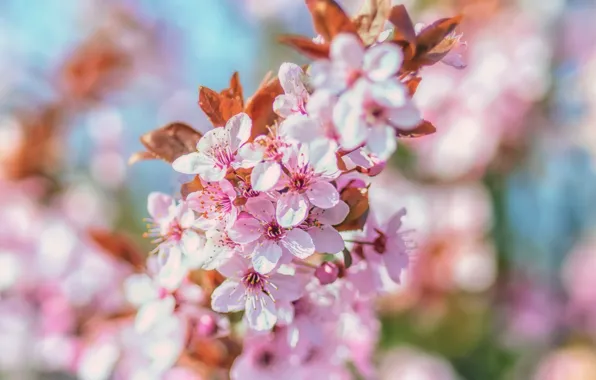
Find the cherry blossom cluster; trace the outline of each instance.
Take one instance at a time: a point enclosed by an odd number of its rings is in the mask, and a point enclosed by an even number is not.
[[[272,107],[280,118],[265,134],[252,139],[252,120],[245,112],[231,117],[223,127],[214,128],[201,137],[195,151],[178,157],[171,165],[178,172],[198,177],[199,189],[178,200],[160,192],[149,195],[150,234],[158,245],[149,260],[148,273],[131,276],[127,283],[128,299],[139,307],[135,323],[138,331],[151,331],[173,316],[183,318],[204,336],[214,338],[230,332],[230,324],[224,313],[244,312],[241,327],[244,349],[232,367],[231,376],[238,379],[275,378],[282,375],[300,379],[325,371],[347,377],[346,363],[351,360],[363,374],[371,374],[370,356],[375,345],[378,322],[374,316],[371,299],[385,289],[387,281],[398,283],[408,266],[411,243],[402,230],[403,209],[386,221],[377,221],[371,209],[361,216],[362,225],[354,228],[341,228],[354,208],[352,194],[365,195],[371,181],[357,172],[376,167],[381,169],[396,147],[396,131],[412,129],[422,121],[405,85],[396,76],[402,64],[402,52],[395,44],[379,43],[366,50],[352,35],[339,35],[332,41],[330,59],[315,61],[307,73],[293,63],[282,64],[277,75],[284,92],[275,98]],[[199,270],[215,270],[225,278],[211,295],[211,302],[201,306],[194,294],[201,293],[192,281],[192,274]]]
[[[445,19],[416,31],[403,7],[396,7],[392,14],[402,14],[405,22],[379,36],[383,30],[351,21],[332,0],[306,1],[320,35],[315,38],[289,37],[285,41],[316,60],[306,67],[287,62],[281,65],[276,78],[265,82],[245,105],[237,73],[232,78],[229,88],[219,93],[201,86],[198,103],[214,126],[203,135],[181,123],[173,123],[141,138],[148,151],[135,154],[134,159],[161,158],[171,163],[173,170],[186,177],[179,196],[151,192],[148,201],[148,235],[157,246],[147,260],[146,271],[129,277],[125,287],[128,300],[138,308],[135,320],[135,332],[149,335],[176,320],[184,338],[177,340],[176,350],[168,350],[171,365],[185,361],[206,363],[196,342],[205,347],[225,345],[232,379],[290,378],[295,379],[319,378],[321,373],[328,373],[330,378],[350,378],[349,362],[366,378],[374,376],[372,361],[379,325],[372,305],[377,296],[400,282],[409,265],[413,243],[401,222],[407,212],[404,208],[387,218],[379,218],[368,202],[368,190],[395,151],[400,137],[418,137],[434,132],[434,127],[423,119],[412,98],[420,79],[418,70],[446,58],[460,38],[453,31],[461,18]],[[365,17],[384,19],[389,13],[376,9]],[[234,355],[230,341],[241,347]]]

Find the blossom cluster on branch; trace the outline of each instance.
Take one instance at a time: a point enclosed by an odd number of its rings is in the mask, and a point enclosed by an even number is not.
[[[413,243],[402,226],[405,208],[386,220],[379,220],[367,202],[371,178],[381,172],[394,152],[399,138],[420,137],[434,132],[434,126],[423,119],[412,98],[421,80],[420,69],[440,61],[460,68],[464,66],[455,49],[463,45],[455,31],[461,17],[442,19],[428,26],[415,28],[403,6],[390,7],[390,1],[372,0],[351,20],[334,0],[306,0],[318,37],[284,36],[281,40],[314,60],[309,66],[282,63],[276,78],[266,78],[253,96],[245,102],[238,74],[233,74],[229,88],[219,92],[201,86],[198,103],[214,127],[203,135],[183,123],[174,123],[146,134],[140,139],[148,150],[134,155],[131,161],[159,158],[170,162],[174,170],[190,177],[180,190],[181,198],[159,193],[149,194],[149,235],[157,246],[147,260],[146,269],[129,277],[125,285],[127,297],[138,309],[134,326],[138,334],[154,335],[174,320],[181,326],[179,343],[171,353],[170,368],[176,362],[200,367],[204,377],[214,369],[205,364],[205,347],[213,347],[220,357],[212,367],[229,367],[232,379],[280,378],[305,379],[327,373],[326,378],[349,378],[348,362],[353,364],[362,376],[369,378],[375,373],[371,361],[379,325],[374,315],[373,300],[392,283],[399,283],[408,265]]]

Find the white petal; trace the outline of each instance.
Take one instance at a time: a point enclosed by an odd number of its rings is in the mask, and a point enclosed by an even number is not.
[[[337,145],[327,140],[318,139],[308,144],[309,152],[309,160],[314,169],[317,174],[321,174],[327,177],[335,177],[340,174],[337,165],[337,158],[335,153]]]
[[[250,138],[252,125],[252,121],[249,116],[245,113],[241,113],[231,117],[227,122],[225,128],[228,132],[230,136],[230,148],[232,152],[237,151],[239,147],[243,144]]]
[[[161,320],[166,318],[173,313],[175,305],[175,301],[173,297],[169,296],[168,297],[150,302],[140,307],[135,318],[135,330],[140,333],[144,333],[160,322]]]
[[[285,93],[295,95],[301,95],[305,90],[302,80],[303,71],[301,67],[293,63],[285,62],[280,65],[278,73],[278,77],[281,85]]]
[[[159,285],[171,291],[176,290],[181,284],[188,272],[188,269],[182,260],[182,250],[176,246],[170,246],[167,252],[167,260],[165,264],[158,273],[157,280]]]
[[[178,172],[186,174],[197,174],[201,172],[205,172],[209,170],[214,166],[214,162],[211,157],[205,155],[197,152],[193,152],[188,154],[178,157],[172,164],[173,169]]]
[[[362,109],[352,104],[350,91],[348,91],[341,96],[333,112],[333,121],[337,131],[339,133],[341,146],[346,150],[351,150],[356,148],[362,144],[366,139],[368,131],[368,127],[365,121],[361,118],[362,114]]]
[[[286,118],[290,116],[295,112],[293,111],[297,105],[296,98],[292,95],[281,94],[276,97],[273,103],[273,109],[275,113],[282,117]]]
[[[258,272],[262,274],[266,274],[272,271],[276,266],[281,258],[282,252],[281,248],[275,243],[268,240],[264,240],[261,244],[257,244],[253,252],[253,256],[252,260],[254,269]]]
[[[275,306],[272,300],[264,295],[253,301],[252,303],[252,299],[247,299],[245,308],[245,314],[249,327],[257,331],[266,331],[272,329],[277,320],[277,315]]]
[[[282,227],[291,227],[300,224],[307,217],[309,205],[307,199],[304,195],[293,192],[287,192],[282,194],[278,200],[276,210],[276,216],[277,220]]]
[[[158,298],[158,292],[151,278],[145,274],[134,274],[129,276],[124,283],[124,290],[126,298],[130,303],[136,306],[139,306],[152,300]]]
[[[361,67],[364,55],[364,49],[357,37],[351,34],[342,33],[336,36],[331,44],[330,55],[335,64],[339,63],[353,69],[360,69]]]
[[[320,208],[327,209],[332,207],[338,204],[340,197],[338,192],[336,188],[331,184],[327,182],[319,181],[312,184],[306,193],[311,204]]]
[[[233,312],[243,310],[245,305],[245,288],[238,282],[227,279],[221,285],[214,290],[211,297],[211,304],[214,311],[226,313],[229,312]]]
[[[281,168],[278,162],[272,161],[266,161],[257,163],[252,171],[251,176],[251,184],[253,189],[257,191],[267,191],[271,189],[276,185],[279,180],[281,173]]]
[[[297,141],[306,143],[314,140],[320,136],[321,127],[317,121],[305,115],[295,114],[286,119],[281,125],[280,129],[283,134]]]
[[[316,251],[320,253],[329,253],[333,254],[342,251],[345,245],[342,237],[336,229],[332,227],[327,225],[323,225],[322,227],[315,227],[308,230],[308,232],[312,239],[314,243]]]
[[[158,192],[153,192],[149,194],[147,203],[149,215],[155,220],[162,219],[167,217],[169,208],[172,204],[172,197],[166,194]]]
[[[315,252],[315,248],[312,239],[308,233],[298,228],[295,228],[287,232],[285,238],[281,240],[281,245],[285,248],[292,254],[300,259],[304,259],[310,256]]]
[[[395,45],[391,43],[382,43],[368,49],[364,56],[363,69],[367,74],[368,78],[374,81],[384,81],[397,73],[403,61],[403,55],[400,49]]]
[[[390,127],[386,127],[376,126],[378,127],[371,128],[368,139],[367,144],[368,149],[377,156],[380,160],[387,160],[393,153],[397,147],[397,139],[395,135],[395,130]]]
[[[246,168],[250,168],[255,166],[259,162],[263,160],[264,149],[261,145],[254,143],[246,144],[239,148],[237,156],[241,159],[241,167]]]

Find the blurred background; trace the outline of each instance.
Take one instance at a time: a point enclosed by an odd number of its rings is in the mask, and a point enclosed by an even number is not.
[[[468,46],[464,54],[468,67],[462,71],[440,64],[422,70],[423,80],[414,98],[427,118],[438,128],[437,134],[401,144],[388,169],[374,181],[371,206],[388,213],[407,206],[407,224],[413,231],[418,246],[407,281],[377,305],[382,321],[377,357],[382,379],[401,380],[501,379],[596,380],[596,2],[592,0],[408,0],[404,2],[415,22],[429,22],[463,12],[465,19],[459,30]],[[76,333],[95,321],[93,315],[119,311],[124,300],[115,287],[132,270],[104,255],[85,231],[100,226],[124,231],[147,252],[152,248],[144,238],[147,194],[152,191],[175,192],[181,182],[165,162],[147,161],[128,166],[128,156],[142,149],[138,136],[172,121],[183,121],[204,132],[211,127],[197,105],[198,85],[224,89],[233,71],[238,71],[247,96],[254,91],[266,73],[285,61],[307,62],[275,39],[282,33],[313,35],[310,17],[302,0],[48,0],[0,0],[0,317],[0,379],[57,378],[73,370],[85,342]],[[346,9],[354,9],[356,1],[343,0]]]

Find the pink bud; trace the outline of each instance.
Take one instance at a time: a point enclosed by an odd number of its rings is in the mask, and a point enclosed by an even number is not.
[[[196,333],[201,337],[211,337],[215,335],[218,329],[218,325],[213,315],[207,314],[202,314],[198,319],[196,327]]]
[[[339,273],[339,269],[335,263],[331,262],[323,262],[315,271],[315,275],[316,277],[322,285],[332,284],[338,277]]]

